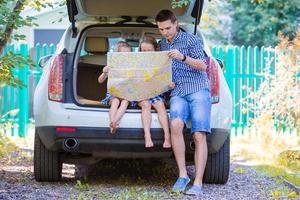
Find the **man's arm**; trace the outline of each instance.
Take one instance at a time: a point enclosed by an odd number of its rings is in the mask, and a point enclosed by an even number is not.
[[[176,49],[172,50],[167,54],[171,57],[171,58],[179,60],[186,63],[187,64],[191,66],[195,69],[196,69],[200,70],[205,71],[207,67],[205,62],[199,59],[196,59],[188,56],[181,53]]]

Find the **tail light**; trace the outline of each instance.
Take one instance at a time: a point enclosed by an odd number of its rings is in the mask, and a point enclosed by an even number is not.
[[[48,99],[52,101],[63,102],[63,74],[64,60],[62,55],[56,55],[53,60],[52,64],[50,67],[50,72],[48,84]]]
[[[218,103],[220,98],[219,93],[219,82],[218,65],[219,67],[217,60],[211,57],[208,57],[207,62],[207,66],[208,66],[206,70],[208,77],[208,78],[210,82],[211,96],[211,100],[212,104]]]
[[[56,130],[58,132],[75,132],[76,130],[76,128],[70,127],[57,127]]]

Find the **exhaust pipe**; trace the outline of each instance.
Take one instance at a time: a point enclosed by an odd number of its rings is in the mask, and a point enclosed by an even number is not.
[[[72,151],[76,149],[78,145],[78,141],[74,138],[67,138],[66,140],[65,138],[64,145],[64,146],[67,150]]]
[[[189,147],[190,145],[190,149],[194,151],[195,149],[195,144],[193,140],[191,143],[190,141]]]

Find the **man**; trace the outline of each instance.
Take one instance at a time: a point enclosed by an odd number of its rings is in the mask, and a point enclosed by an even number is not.
[[[191,34],[179,30],[178,20],[173,12],[169,10],[161,10],[157,15],[155,19],[160,32],[164,38],[161,41],[160,46],[162,51],[169,51],[169,57],[172,58],[172,77],[176,87],[171,91],[170,108],[171,132],[171,140],[174,154],[179,171],[179,176],[172,189],[174,192],[185,192],[185,194],[198,196],[202,194],[202,182],[208,154],[207,150],[206,135],[211,132],[210,126],[211,106],[210,87],[206,71],[206,57],[203,48],[203,43],[201,39]],[[184,125],[191,118],[191,131],[195,144],[195,152],[194,159],[195,163],[196,175],[193,185],[190,189],[186,190],[186,187],[190,181],[187,172],[185,158],[185,146],[183,134]]]

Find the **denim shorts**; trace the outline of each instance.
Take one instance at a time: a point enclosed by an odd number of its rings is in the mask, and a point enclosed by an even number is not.
[[[182,120],[187,125],[188,120],[191,119],[191,133],[198,132],[206,132],[207,134],[211,133],[210,121],[211,115],[211,98],[209,90],[204,89],[195,93],[190,94],[182,97],[180,96],[172,96],[170,100],[170,120],[178,119]]]

